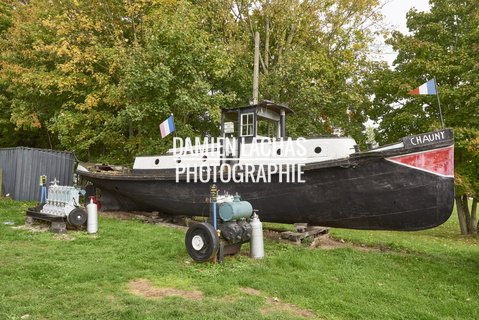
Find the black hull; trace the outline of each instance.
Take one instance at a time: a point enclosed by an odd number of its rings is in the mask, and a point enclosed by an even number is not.
[[[304,183],[280,183],[277,176],[273,176],[271,183],[216,183],[221,195],[224,189],[231,194],[238,193],[256,209],[262,221],[284,223],[307,223],[311,225],[356,229],[409,231],[433,228],[445,222],[451,216],[454,196],[454,179],[450,176],[444,176],[391,162],[385,159],[384,155],[377,156],[366,155],[322,165],[307,165],[304,169]],[[209,197],[210,183],[175,182],[175,175],[156,175],[152,174],[134,175],[110,175],[86,172],[77,173],[102,190],[102,203],[105,209],[132,211],[159,211],[169,215],[209,216],[209,204],[204,201]]]

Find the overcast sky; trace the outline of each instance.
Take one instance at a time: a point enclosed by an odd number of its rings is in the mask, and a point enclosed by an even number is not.
[[[403,33],[407,33],[408,31],[406,25],[406,15],[409,10],[414,7],[419,11],[429,11],[429,0],[383,0],[385,4],[382,11],[385,16],[386,22],[390,27]],[[392,48],[384,47],[381,49],[386,52],[381,56],[383,60],[389,61],[390,66],[395,58],[396,54],[393,54]]]
[[[429,11],[429,4],[428,0],[387,0],[382,2],[387,2],[384,6],[382,11],[386,18],[389,24],[390,24],[403,33],[407,32],[406,23],[406,14],[411,8],[415,7],[419,11]]]
[[[387,2],[382,9],[382,13],[384,14],[387,25],[392,29],[400,31],[402,33],[407,33],[408,30],[406,26],[406,15],[409,10],[414,7],[419,11],[429,11],[429,0],[382,0],[383,2]],[[386,46],[383,41],[382,44],[379,45],[384,53],[380,56],[372,55],[374,57],[381,60],[386,60],[391,67],[396,55],[390,46]],[[368,127],[375,127],[378,125],[370,120],[369,120],[364,124]]]

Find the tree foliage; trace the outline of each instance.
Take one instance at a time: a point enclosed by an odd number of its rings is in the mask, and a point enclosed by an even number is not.
[[[436,95],[407,96],[407,92],[436,76],[438,89],[445,126],[454,129],[456,142],[455,147],[455,168],[456,198],[459,211],[464,213],[463,233],[476,233],[475,210],[479,193],[479,88],[477,84],[479,80],[479,9],[475,0],[432,0],[430,12],[421,12],[410,10],[407,25],[412,35],[405,35],[395,31],[388,41],[398,53],[394,69],[377,75],[374,104],[374,108],[370,110],[369,115],[373,120],[381,121],[376,136],[382,143],[395,141],[405,134],[415,134],[441,128]],[[468,209],[468,197],[474,197],[472,209]]]
[[[228,1],[230,7],[217,18],[227,22],[218,33],[224,35],[229,45],[239,40],[241,44],[248,43],[246,50],[239,50],[235,60],[249,66],[247,72],[253,69],[251,55],[253,51],[255,32],[259,32],[261,40],[260,77],[260,98],[287,103],[296,113],[289,121],[291,135],[308,136],[332,133],[335,128],[341,128],[347,133],[362,141],[364,128],[362,124],[366,121],[365,110],[369,107],[368,90],[363,81],[377,65],[368,59],[369,44],[381,29],[377,27],[381,17],[378,11],[379,1],[354,1],[344,0],[328,1],[312,0],[308,1],[290,0],[272,1]],[[236,37],[227,37],[232,29],[233,24]],[[250,88],[251,80],[244,87]]]
[[[248,104],[252,94],[254,32],[261,32],[261,98],[287,104],[297,113],[291,118],[290,135],[307,136],[332,133],[336,127],[362,141],[366,109],[371,105],[368,96],[371,92],[364,81],[376,65],[367,59],[368,45],[374,36],[373,30],[380,19],[377,0],[334,0],[330,1],[270,0],[253,1],[185,0],[117,0],[111,1],[89,0],[0,1],[0,43],[4,49],[0,55],[0,119],[0,146],[22,145],[63,149],[75,151],[81,160],[127,163],[136,155],[162,152],[170,147],[171,138],[160,139],[158,125],[173,113],[178,136],[201,136],[217,133],[221,108]]]

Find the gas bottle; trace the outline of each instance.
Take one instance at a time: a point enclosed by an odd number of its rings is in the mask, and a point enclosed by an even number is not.
[[[250,252],[251,257],[255,259],[264,257],[263,231],[262,224],[257,214],[255,212],[250,223],[252,230],[252,234],[250,246],[251,249]]]
[[[87,212],[88,216],[87,223],[87,232],[90,233],[97,233],[98,229],[98,209],[96,204],[94,203],[92,198],[90,198],[90,202],[87,206]]]

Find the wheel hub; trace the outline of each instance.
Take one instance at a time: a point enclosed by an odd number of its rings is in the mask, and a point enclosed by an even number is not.
[[[202,249],[204,246],[205,245],[204,242],[203,238],[199,235],[195,235],[192,239],[191,243],[194,250],[198,251]]]

